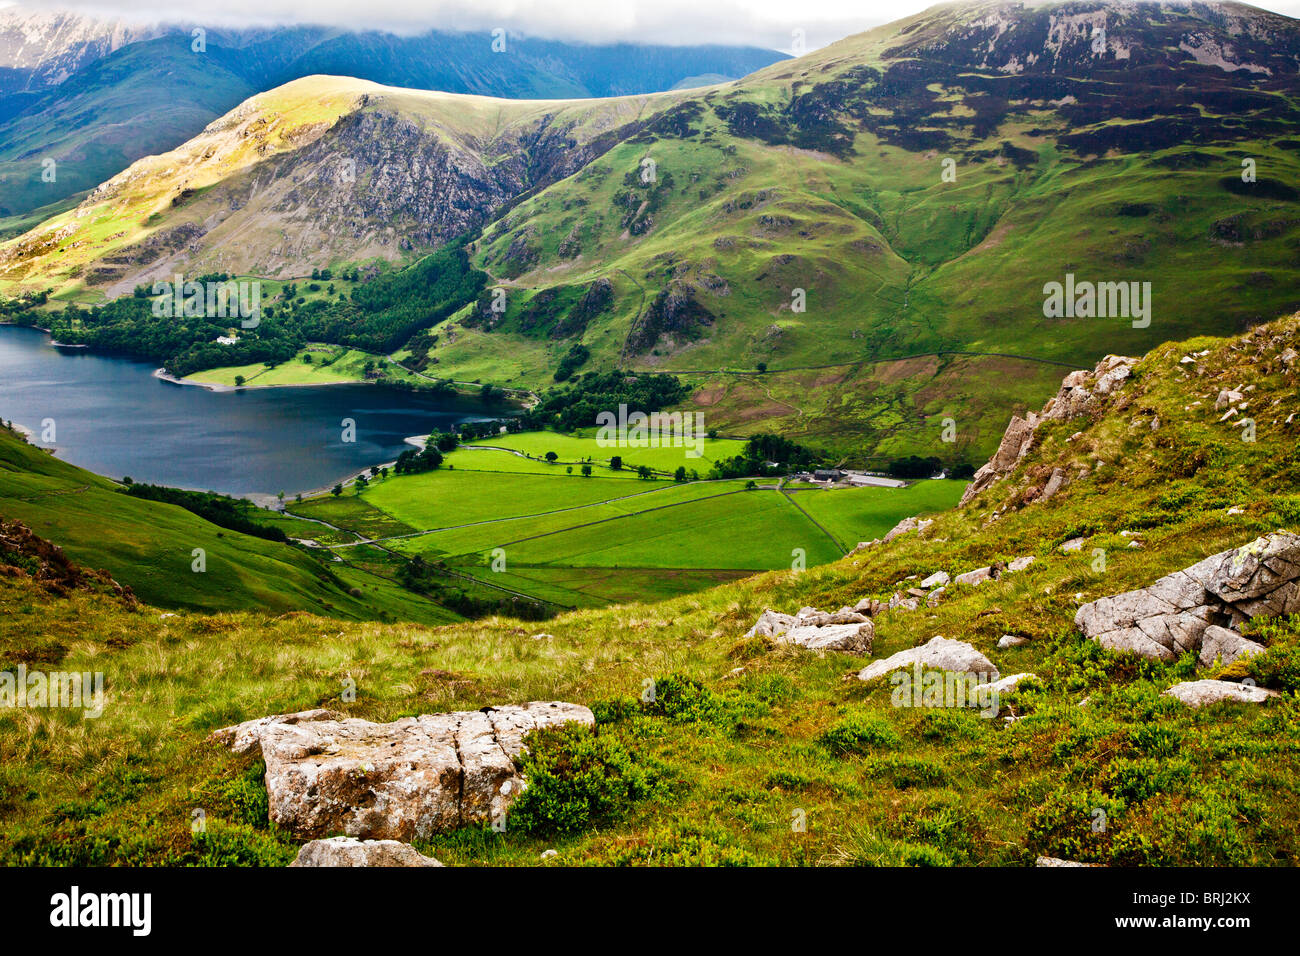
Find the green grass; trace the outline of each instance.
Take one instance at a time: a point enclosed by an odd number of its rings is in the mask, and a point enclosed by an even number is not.
[[[922,480],[901,489],[875,488],[837,489],[813,489],[789,492],[794,502],[849,549],[861,542],[881,537],[895,526],[901,517],[929,514],[956,506],[968,482],[956,480]]]
[[[264,363],[218,368],[193,373],[187,377],[196,382],[234,386],[238,375],[242,377],[244,386],[252,387],[330,384],[375,381],[411,383],[418,382],[418,377],[380,356],[340,346],[312,345],[303,349],[289,361],[270,367]],[[374,370],[374,374],[367,374],[367,364]],[[303,360],[310,356],[310,363]]]
[[[1143,360],[1104,416],[1048,424],[1016,471],[964,508],[942,513],[927,531],[800,573],[781,570],[665,601],[575,611],[539,626],[502,617],[441,627],[326,621],[307,615],[184,613],[167,620],[85,591],[58,598],[20,578],[0,578],[0,659],[105,672],[109,698],[101,719],[61,710],[0,709],[0,861],[17,864],[285,863],[299,842],[267,824],[260,765],[205,741],[210,730],[241,720],[325,705],[374,721],[539,698],[590,704],[599,718],[594,740],[545,741],[529,764],[545,785],[513,828],[461,828],[416,845],[450,865],[538,865],[543,850],[556,849],[555,865],[1030,865],[1038,854],[1123,866],[1286,866],[1300,862],[1300,679],[1300,617],[1252,625],[1270,652],[1251,673],[1284,695],[1266,704],[1187,709],[1161,692],[1196,672],[1191,655],[1169,665],[1108,653],[1080,637],[1071,623],[1078,603],[1132,588],[1280,527],[1300,528],[1298,423],[1284,423],[1296,373],[1279,370],[1277,350],[1300,337],[1300,319],[1266,328],[1286,340],[1202,341],[1160,348]],[[871,658],[883,657],[941,634],[970,641],[1006,673],[1034,672],[1040,685],[1003,698],[1019,720],[985,720],[969,710],[895,708],[888,683],[844,679],[868,658],[813,654],[742,639],[762,608],[834,607],[897,591],[911,575],[962,571],[1025,553],[1039,558],[1028,570],[975,587],[953,586],[938,607],[879,614]],[[1213,411],[1213,395],[1244,380],[1255,385],[1259,440],[1249,444]],[[1052,470],[1106,462],[1046,503],[1024,504],[1024,490]],[[1201,376],[1181,372],[1180,356],[1208,346]],[[188,826],[195,805],[207,812],[209,837],[194,841]],[[1088,538],[1083,553],[1061,554],[1056,546],[1075,535]],[[572,827],[565,812],[584,802],[595,817]],[[1030,639],[1020,648],[998,649],[998,637],[1011,631]],[[339,696],[348,677],[358,684],[355,702]],[[647,678],[657,687],[653,704],[639,702]],[[565,753],[591,773],[566,775]],[[1096,570],[1092,548],[1107,550],[1105,571]],[[1143,547],[1130,548],[1122,530],[1137,531]],[[773,491],[731,497],[781,501]],[[1093,829],[1099,807],[1108,825]]]
[[[387,581],[344,568],[290,546],[220,528],[179,507],[136,498],[120,493],[111,481],[68,464],[0,429],[0,514],[28,525],[36,534],[56,540],[73,560],[92,568],[104,568],[146,602],[156,606],[211,611],[233,611],[257,607],[280,612],[301,610],[347,618],[413,619],[437,624],[459,617],[413,594],[404,599]],[[195,550],[203,551],[205,571],[194,571]]]

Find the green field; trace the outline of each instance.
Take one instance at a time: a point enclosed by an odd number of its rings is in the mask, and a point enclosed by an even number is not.
[[[391,383],[419,384],[419,377],[383,357],[346,347],[314,344],[303,349],[289,361],[273,366],[263,363],[218,368],[191,373],[187,379],[197,382],[230,386],[236,385],[236,377],[242,377],[242,385],[249,387],[304,385],[318,385],[380,381]]]
[[[965,482],[929,480],[902,489],[876,488],[779,492],[773,482],[747,491],[748,479],[678,482],[636,479],[627,471],[597,466],[591,477],[581,477],[576,466],[586,458],[609,453],[592,438],[545,432],[525,432],[482,439],[492,448],[462,447],[448,454],[443,468],[415,475],[389,476],[339,496],[325,495],[288,506],[291,512],[331,523],[407,558],[417,556],[514,592],[569,607],[594,606],[618,601],[671,597],[721,583],[747,573],[802,565],[809,567],[836,559],[859,541],[880,536],[903,517],[946,509],[959,499]],[[624,449],[627,455],[647,453],[646,465],[668,472],[682,449]],[[355,540],[341,540],[335,531],[313,534],[311,527],[289,533],[309,535],[344,556],[358,552]],[[743,442],[721,439],[707,442],[700,467],[743,450]],[[555,464],[541,459],[548,450],[561,457]]]
[[[898,523],[900,508],[908,514],[920,514],[945,510],[957,504],[967,485],[965,480],[922,480],[900,489],[880,489],[888,494],[864,495],[858,493],[863,489],[831,489],[819,488],[788,492],[793,501],[844,546],[850,549],[859,543],[881,537]]]

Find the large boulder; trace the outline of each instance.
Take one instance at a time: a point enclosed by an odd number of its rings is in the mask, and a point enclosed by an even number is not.
[[[1215,554],[1187,568],[1164,576],[1146,588],[1099,599],[1079,607],[1074,621],[1085,636],[1112,650],[1128,650],[1156,660],[1171,661],[1187,650],[1200,651],[1207,627],[1236,625],[1256,615],[1300,612],[1300,536],[1282,530],[1257,539],[1244,547]]]
[[[812,607],[804,607],[795,615],[784,614],[766,608],[753,627],[747,632],[746,637],[766,637],[779,644],[792,644],[816,651],[835,651],[857,654],[870,654],[875,629],[867,615],[858,610],[846,607],[834,612],[824,612]]]
[[[1231,701],[1253,703],[1261,703],[1270,698],[1279,696],[1278,692],[1245,684],[1219,680],[1199,680],[1176,684],[1166,690],[1164,694],[1175,698],[1189,706],[1195,708],[1223,701]]]
[[[935,669],[963,673],[971,673],[991,676],[995,681],[1000,675],[999,669],[981,653],[968,643],[936,636],[924,645],[899,652],[887,658],[870,663],[857,674],[860,680],[868,681],[900,669],[910,668],[918,664],[927,669]]]
[[[311,841],[303,845],[290,867],[443,867],[442,863],[433,858],[424,856],[406,844],[391,840],[358,840],[352,837],[341,836]]]
[[[592,711],[579,705],[560,702],[532,702],[522,705],[403,718],[391,723],[376,723],[319,710],[264,718],[216,731],[211,738],[239,753],[259,751],[265,763],[271,820],[301,838],[313,839],[339,833],[364,839],[409,842],[443,831],[500,818],[525,785],[513,762],[523,748],[523,736],[537,728],[571,722],[594,725]]]

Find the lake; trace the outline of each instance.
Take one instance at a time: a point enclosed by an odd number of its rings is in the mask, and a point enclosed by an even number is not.
[[[234,495],[293,493],[326,487],[373,464],[390,461],[407,448],[404,438],[445,429],[456,423],[506,415],[497,408],[487,413],[475,399],[437,398],[383,386],[365,384],[235,390],[222,392],[166,382],[154,377],[155,364],[73,348],[55,348],[46,333],[30,328],[0,325],[0,418],[30,428],[33,442],[41,446],[42,421],[53,419],[58,458],[110,477]],[[343,419],[355,421],[355,441],[345,441]]]

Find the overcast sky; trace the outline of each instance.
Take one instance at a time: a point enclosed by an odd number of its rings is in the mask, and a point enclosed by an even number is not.
[[[65,9],[139,22],[176,21],[215,25],[324,24],[366,29],[386,29],[408,33],[433,29],[475,31],[503,27],[512,33],[575,41],[680,44],[714,43],[743,44],[790,50],[792,31],[801,29],[809,50],[853,33],[918,12],[933,4],[924,0],[169,0],[20,0],[19,7]],[[1300,0],[1274,0],[1256,5],[1292,16],[1300,15]]]

